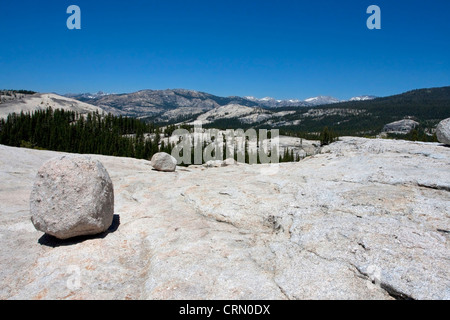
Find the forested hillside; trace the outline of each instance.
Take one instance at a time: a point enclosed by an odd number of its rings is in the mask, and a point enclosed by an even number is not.
[[[149,139],[144,141],[144,133],[154,133],[156,128],[152,125],[133,118],[117,117],[110,115],[102,116],[98,113],[91,113],[84,117],[74,112],[61,110],[54,110],[49,109],[32,113],[10,114],[6,120],[0,119],[0,143],[11,146],[40,148],[58,151],[91,154],[98,154],[142,158],[148,158],[158,150],[158,140],[155,144]],[[125,135],[135,135],[129,138]]]
[[[332,128],[338,135],[373,136],[379,134],[385,125],[389,123],[407,118],[419,121],[421,130],[431,132],[440,121],[450,117],[450,87],[444,87],[440,88],[423,89],[411,91],[398,95],[365,101],[352,101],[318,107],[313,109],[304,109],[298,110],[293,114],[285,116],[283,120],[289,125],[281,126],[284,130],[294,132],[319,132],[326,126]],[[299,119],[299,123],[295,125],[289,123]]]

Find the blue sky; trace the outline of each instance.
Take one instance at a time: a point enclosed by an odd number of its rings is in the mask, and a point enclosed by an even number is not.
[[[102,91],[120,93],[148,89],[184,88],[207,92],[222,96],[230,95],[302,99],[319,95],[330,95],[342,99],[365,94],[384,96],[419,88],[445,86],[450,85],[450,0],[407,1],[364,0],[352,1],[317,0],[313,1],[287,0],[270,1],[262,0],[208,0],[172,1],[168,0],[88,1],[83,0],[25,1],[3,1],[0,11],[0,88],[28,89],[43,92],[91,92]],[[381,8],[382,30],[369,30],[366,26],[367,6],[377,4]],[[67,7],[74,4],[81,8],[81,30],[67,30]]]

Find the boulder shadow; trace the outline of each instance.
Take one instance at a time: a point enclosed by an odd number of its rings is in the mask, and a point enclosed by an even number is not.
[[[174,173],[178,170],[170,171],[166,171],[158,170],[153,168],[152,170],[151,168],[151,171],[163,173]]]
[[[74,245],[88,240],[97,239],[101,239],[105,238],[108,234],[113,233],[119,228],[120,222],[120,216],[116,214],[113,217],[113,221],[110,227],[105,232],[94,235],[79,236],[67,239],[62,240],[48,234],[45,234],[39,238],[38,243],[42,245],[54,248],[57,247]]]

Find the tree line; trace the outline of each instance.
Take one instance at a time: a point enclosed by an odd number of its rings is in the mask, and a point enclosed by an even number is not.
[[[21,147],[50,150],[62,152],[85,154],[97,154],[121,157],[130,157],[140,159],[150,159],[157,152],[171,153],[176,144],[168,142],[160,137],[170,137],[174,130],[179,128],[192,129],[192,127],[187,125],[181,126],[170,125],[163,130],[153,124],[138,119],[95,112],[82,115],[76,112],[59,109],[49,109],[17,114],[15,113],[8,115],[7,119],[0,119],[0,144],[17,147]],[[292,149],[287,149],[279,157],[279,162],[289,162],[299,160]],[[252,155],[246,142],[245,149],[245,160],[248,161]],[[206,142],[203,142],[202,150],[206,149]],[[256,163],[260,163],[259,155]]]
[[[5,90],[0,90],[0,95],[6,95],[11,96],[16,93],[21,94],[27,94],[29,95],[37,93],[35,91],[27,90],[9,90],[3,89]]]
[[[102,115],[97,112],[81,115],[73,111],[67,111],[59,109],[55,110],[50,108],[32,113],[11,114],[5,119],[0,119],[0,143],[11,146],[37,148],[71,153],[92,154],[97,154],[145,159],[158,151],[159,139],[144,139],[144,133],[159,133],[159,129],[151,124],[145,123],[139,120],[120,116]]]

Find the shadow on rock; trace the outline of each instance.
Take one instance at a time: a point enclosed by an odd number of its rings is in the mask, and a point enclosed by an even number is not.
[[[109,234],[115,232],[118,228],[120,224],[120,216],[116,214],[113,217],[113,221],[111,225],[108,230],[102,233],[94,235],[80,236],[62,240],[48,234],[44,234],[38,241],[39,244],[53,248],[63,246],[68,246],[76,244],[81,243],[87,240],[97,239],[101,239],[105,238]]]

